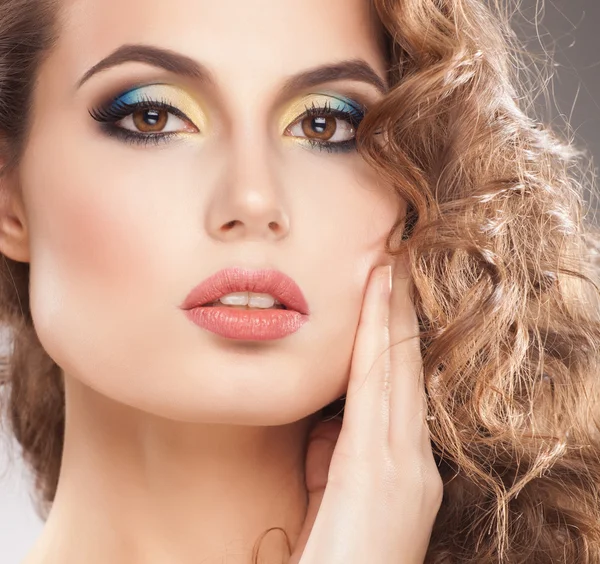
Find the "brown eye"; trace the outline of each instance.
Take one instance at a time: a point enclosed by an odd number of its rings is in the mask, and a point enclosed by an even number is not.
[[[305,135],[310,138],[315,138],[327,141],[335,134],[337,127],[336,118],[331,116],[317,116],[313,117],[307,117],[301,120],[302,130]]]
[[[137,129],[141,132],[146,132],[150,133],[155,132],[160,132],[165,126],[168,120],[169,113],[165,110],[149,109],[144,109],[133,112],[132,116],[133,122]]]
[[[286,130],[286,135],[302,139],[306,139],[325,144],[330,143],[339,143],[351,140],[355,134],[355,128],[349,120],[343,117],[339,117],[328,115],[309,115],[299,119],[289,126]]]
[[[114,123],[120,128],[142,134],[148,133],[150,135],[178,132],[198,132],[198,128],[188,119],[174,114],[174,112],[164,108],[156,107],[158,108],[143,108],[135,110],[122,119]]]

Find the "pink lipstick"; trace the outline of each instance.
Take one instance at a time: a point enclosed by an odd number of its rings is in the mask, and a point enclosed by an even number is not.
[[[180,307],[191,321],[203,328],[226,338],[241,340],[269,340],[282,338],[295,332],[308,321],[309,309],[306,300],[297,284],[290,277],[275,269],[251,270],[240,268],[227,268],[219,271],[192,289]],[[218,301],[222,296],[237,292],[248,292],[269,294],[281,304],[273,309],[265,309],[242,307],[233,307],[222,304]]]

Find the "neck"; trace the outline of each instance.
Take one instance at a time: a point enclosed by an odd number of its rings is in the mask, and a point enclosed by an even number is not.
[[[54,502],[42,534],[24,564],[126,563],[163,564],[205,563],[253,564],[253,546],[268,529],[284,529],[293,549],[306,514],[307,501],[304,474],[306,439],[316,415],[282,426],[260,427],[189,423],[167,420],[110,400],[75,379],[65,376],[66,418],[64,449],[59,481]],[[260,543],[260,557],[272,562],[285,562],[290,553],[282,530],[273,530]]]

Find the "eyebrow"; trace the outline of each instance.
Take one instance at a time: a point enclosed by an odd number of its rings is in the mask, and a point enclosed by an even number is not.
[[[177,74],[198,80],[202,83],[212,87],[216,87],[216,80],[210,71],[203,65],[197,61],[187,56],[174,51],[144,44],[126,44],[121,46],[88,70],[76,84],[76,88],[79,88],[94,75],[109,68],[128,62],[140,62],[155,66]],[[372,85],[382,93],[387,93],[387,84],[369,64],[362,59],[353,59],[330,64],[322,65],[289,77],[283,84],[280,95],[285,96],[297,91],[313,87],[326,82],[349,79],[364,82]]]

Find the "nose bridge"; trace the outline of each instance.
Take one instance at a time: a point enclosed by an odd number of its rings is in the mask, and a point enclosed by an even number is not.
[[[248,104],[244,107],[238,108],[232,115],[232,120],[226,140],[229,164],[235,184],[242,187],[245,183],[248,189],[263,177],[269,177],[273,163],[272,148],[268,138],[268,132],[266,123],[267,119],[263,110],[256,104]],[[248,182],[244,183],[244,177]]]
[[[214,213],[212,228],[222,236],[235,228],[239,232],[252,236],[263,236],[268,233],[282,235],[288,229],[288,225],[284,202],[283,186],[277,171],[277,148],[273,141],[267,100],[257,92],[251,97],[246,90],[242,96],[228,100],[227,122],[220,145],[223,152],[225,165],[218,186],[219,204]]]
[[[249,104],[234,113],[234,117],[228,136],[226,150],[228,154],[226,158],[230,171],[229,188],[234,199],[248,200],[253,202],[255,206],[272,206],[278,193],[275,175],[275,160],[274,147],[270,141],[266,113],[256,104]]]
[[[225,141],[227,156],[232,174],[239,181],[245,174],[248,180],[262,176],[267,176],[275,171],[273,166],[276,150],[273,137],[275,126],[271,109],[273,103],[272,94],[277,80],[272,75],[272,69],[267,65],[255,65],[245,64],[241,67],[236,67],[223,74],[223,96],[221,101],[225,123]],[[263,56],[259,61],[266,60]]]

